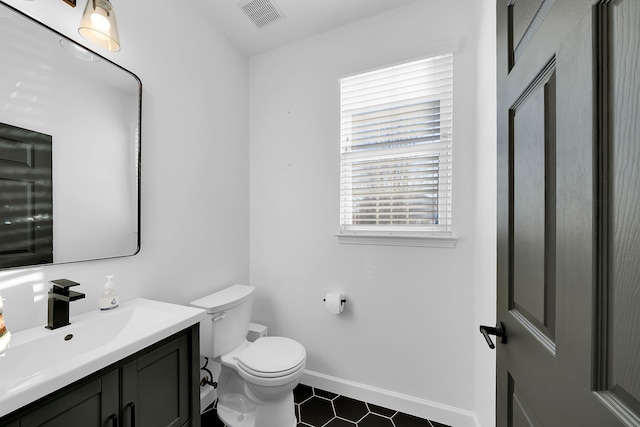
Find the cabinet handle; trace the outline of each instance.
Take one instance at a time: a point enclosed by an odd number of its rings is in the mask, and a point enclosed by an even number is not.
[[[111,420],[112,424],[112,427],[118,427],[118,419],[117,415],[113,414],[109,416],[108,420]]]
[[[135,403],[131,402],[126,405],[127,406],[125,407],[130,409],[130,418],[131,422],[130,423],[130,427],[135,427],[135,423],[136,419],[135,414]]]

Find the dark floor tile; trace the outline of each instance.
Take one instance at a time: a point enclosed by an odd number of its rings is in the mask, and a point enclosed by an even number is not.
[[[328,400],[314,396],[299,405],[300,415],[300,421],[319,427],[323,426],[325,424],[335,416],[331,402]]]
[[[367,403],[351,398],[308,386],[300,383],[294,390],[294,398],[297,427],[451,427],[446,425],[398,412],[394,410]],[[202,427],[224,427],[224,424],[218,419],[214,404],[213,409],[205,411],[201,417]]]
[[[307,385],[301,384],[300,384],[295,387],[293,391],[294,397],[294,402],[296,403],[300,403],[306,400],[312,396],[313,396],[313,388]]]
[[[352,422],[348,421],[338,418],[335,418],[323,427],[357,427],[357,424]]]
[[[336,398],[338,395],[334,393],[319,389],[315,388],[314,389],[314,394],[317,396],[323,397],[330,400]]]
[[[367,403],[370,412],[371,412],[388,417],[391,417],[396,414],[397,411],[390,409],[371,404],[372,403]]]
[[[392,422],[390,418],[380,416],[372,413],[370,413],[358,423],[358,427],[394,427]]]
[[[339,396],[333,400],[333,405],[335,410],[336,416],[355,422],[359,421],[363,417],[368,413],[368,409],[365,403],[361,401],[343,396]]]
[[[392,418],[396,427],[432,427],[432,424],[428,420],[420,418],[407,414],[399,412],[394,416]]]

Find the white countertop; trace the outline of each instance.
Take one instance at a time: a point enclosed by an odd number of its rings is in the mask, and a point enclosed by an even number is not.
[[[93,311],[70,318],[71,325],[53,330],[46,329],[44,325],[12,334],[10,346],[4,356],[0,357],[0,418],[32,402],[135,353],[157,342],[197,323],[205,317],[205,311],[197,308],[138,298],[121,304],[119,308],[107,312]],[[74,335],[70,340],[64,340],[68,335]]]

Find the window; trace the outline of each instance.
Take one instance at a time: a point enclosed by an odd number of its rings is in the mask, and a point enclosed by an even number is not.
[[[452,183],[452,53],[356,75],[341,79],[341,159],[340,236],[368,235],[416,237],[420,236],[439,237],[450,236],[452,221],[451,203]]]

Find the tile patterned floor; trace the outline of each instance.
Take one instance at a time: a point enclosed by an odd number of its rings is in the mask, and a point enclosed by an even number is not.
[[[296,415],[298,422],[297,427],[451,427],[445,425],[360,401],[355,399],[339,395],[305,385],[299,384],[294,391],[294,396]],[[202,416],[202,427],[225,427],[218,419],[214,409],[207,412]]]
[[[294,391],[294,397],[298,427],[449,427],[442,424],[413,416],[382,407],[300,384]]]

